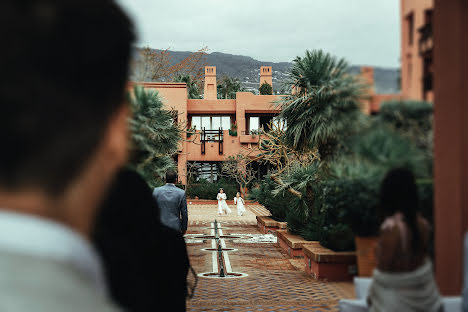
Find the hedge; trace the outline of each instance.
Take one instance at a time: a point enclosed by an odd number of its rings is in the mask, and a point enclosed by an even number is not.
[[[234,184],[231,184],[223,182],[216,182],[212,183],[206,182],[207,183],[195,184],[190,184],[186,192],[187,198],[195,198],[196,196],[200,199],[212,200],[216,200],[216,197],[219,192],[219,188],[223,188],[226,194],[228,199],[233,199],[236,195],[239,190],[238,185]]]

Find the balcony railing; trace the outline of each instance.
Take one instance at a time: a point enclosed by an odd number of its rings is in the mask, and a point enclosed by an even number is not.
[[[201,151],[202,155],[206,153],[206,142],[218,142],[218,151],[220,155],[223,154],[223,142],[224,140],[223,131],[222,127],[217,130],[207,130],[204,127],[200,133]]]
[[[432,53],[433,45],[433,33],[432,24],[428,23],[426,24],[420,28],[418,30],[420,34],[419,43],[419,54],[422,55],[430,54]]]

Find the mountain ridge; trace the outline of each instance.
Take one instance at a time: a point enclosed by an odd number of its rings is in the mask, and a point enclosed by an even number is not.
[[[206,54],[206,64],[212,66],[216,66],[218,79],[224,75],[238,78],[246,89],[253,91],[258,90],[260,78],[260,66],[272,66],[273,76],[273,86],[274,90],[280,90],[281,86],[292,63],[290,62],[279,62],[259,61],[250,56],[238,55],[214,51]],[[390,94],[399,93],[399,89],[397,83],[399,73],[397,68],[374,66],[374,85],[376,93],[383,94]],[[169,50],[172,57],[171,62],[176,63],[193,53],[189,51],[175,51]],[[350,65],[350,73],[357,74],[360,72],[361,65]]]

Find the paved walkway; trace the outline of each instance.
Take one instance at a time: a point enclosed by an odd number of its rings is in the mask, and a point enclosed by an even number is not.
[[[188,311],[337,311],[337,303],[340,298],[352,298],[354,295],[351,283],[318,282],[303,272],[303,259],[291,259],[278,247],[270,240],[277,240],[273,235],[266,236],[259,232],[256,226],[255,215],[264,215],[268,212],[260,205],[247,205],[247,213],[241,217],[237,216],[237,212],[233,206],[231,215],[218,217],[216,205],[189,205],[189,226],[186,242],[192,265],[198,274],[213,272],[218,270],[217,259],[217,252],[202,249],[215,247],[214,240],[200,236],[214,234],[213,221],[217,219],[221,227],[221,235],[228,235],[237,236],[237,239],[225,239],[221,242],[224,248],[230,248],[236,250],[223,252],[227,273],[235,274],[240,273],[247,276],[238,278],[228,277],[223,279],[217,278],[199,277],[197,287],[194,298],[188,301]],[[269,242],[259,244],[259,240]]]

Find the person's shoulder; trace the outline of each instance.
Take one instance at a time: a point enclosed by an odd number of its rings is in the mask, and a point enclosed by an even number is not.
[[[42,311],[117,311],[118,309],[104,296],[99,293],[88,278],[84,276],[70,264],[54,261],[49,259],[10,253],[1,252],[1,256],[0,267],[4,267],[9,264],[14,263],[16,265],[9,265],[10,270],[0,278],[0,310],[4,311],[3,307],[9,306],[8,311],[32,311],[35,307],[40,306]],[[41,285],[42,287],[39,293],[34,285]],[[5,283],[9,279],[14,279],[15,283]],[[47,278],[54,275],[54,278]],[[40,272],[42,274],[34,274]]]

